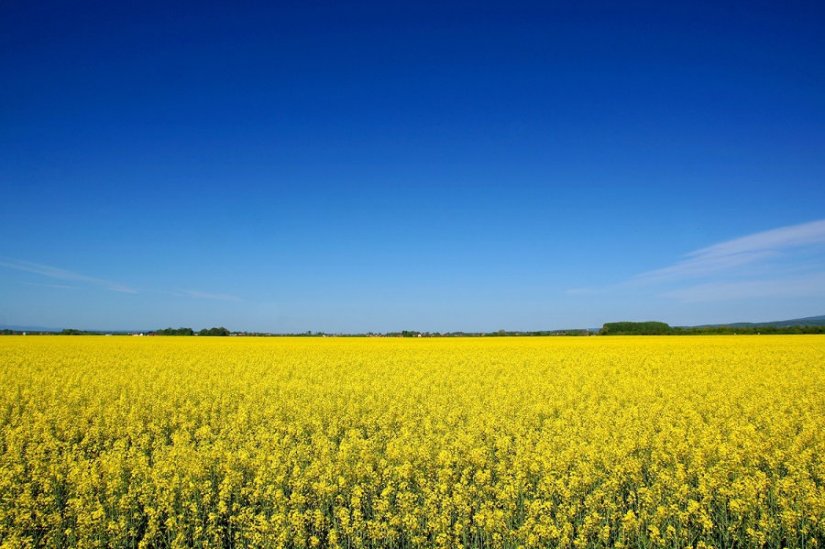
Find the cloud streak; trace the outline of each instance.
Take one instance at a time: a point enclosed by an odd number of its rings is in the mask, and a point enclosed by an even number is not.
[[[49,265],[11,258],[0,257],[0,268],[4,268],[33,274],[59,281],[75,283],[77,285],[43,283],[26,281],[23,284],[54,288],[69,289],[77,288],[81,285],[96,287],[116,292],[132,294],[140,293],[145,294],[157,293],[194,299],[232,302],[243,301],[238,296],[222,293],[207,292],[196,290],[181,290],[177,291],[151,290],[146,289],[139,291],[127,285],[109,280],[91,276]]]
[[[682,259],[668,266],[638,274],[622,282],[600,287],[568,289],[565,293],[570,296],[597,298],[606,295],[638,296],[640,292],[648,293],[654,289],[658,297],[685,303],[756,299],[825,298],[825,219],[760,232],[721,242],[685,254]]]
[[[773,229],[726,241],[688,253],[684,259],[670,266],[637,275],[629,281],[633,284],[643,284],[681,280],[689,278],[698,278],[734,270],[747,265],[751,265],[779,257],[788,252],[825,244],[825,219],[811,222]]]
[[[61,284],[44,283],[30,282],[26,281],[21,283],[28,286],[44,287],[48,288],[61,289],[77,289],[78,287],[73,285]]]
[[[0,258],[0,267],[30,273],[57,280],[67,281],[81,283],[106,289],[111,291],[123,293],[136,294],[137,290],[123,284],[100,278],[90,276],[48,265],[10,258]]]
[[[818,273],[810,276],[728,282],[712,282],[676,289],[663,293],[662,297],[668,298],[687,303],[698,302],[741,300],[746,299],[825,297],[825,273]]]

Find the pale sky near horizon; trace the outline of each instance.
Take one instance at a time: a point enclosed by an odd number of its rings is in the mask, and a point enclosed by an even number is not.
[[[825,314],[825,32],[825,8],[820,3],[762,4],[630,3],[620,8],[598,3],[450,3],[397,7],[386,3],[265,5],[193,3],[171,11],[158,2],[134,7],[92,1],[82,12],[69,2],[10,3],[0,7],[0,235],[0,325],[118,329],[214,326],[260,331],[527,330],[591,327],[618,320],[662,320],[675,325],[776,320]]]

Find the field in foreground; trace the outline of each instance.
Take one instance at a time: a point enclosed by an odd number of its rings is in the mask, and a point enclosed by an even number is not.
[[[825,336],[612,338],[364,339],[57,337],[0,337],[0,542],[5,546],[413,547],[698,546],[815,546],[825,543]]]

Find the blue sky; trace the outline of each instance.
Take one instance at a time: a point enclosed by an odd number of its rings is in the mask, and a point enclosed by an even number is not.
[[[0,8],[0,324],[113,329],[224,325],[233,329],[287,331],[481,330],[592,327],[607,321],[657,319],[677,324],[776,319],[825,314],[825,38],[825,10],[820,3],[556,3],[446,3],[399,6],[394,3],[235,3],[159,4],[10,2]]]

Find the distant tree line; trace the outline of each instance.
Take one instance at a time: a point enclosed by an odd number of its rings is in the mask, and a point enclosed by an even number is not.
[[[172,327],[158,330],[149,333],[160,336],[192,336],[196,332],[191,328],[179,327],[181,328],[170,328]]]
[[[605,323],[599,333],[601,335],[740,335],[802,334],[825,334],[825,326],[733,326],[727,325],[691,327],[672,327],[663,322],[648,321],[650,322],[621,322]]]
[[[600,330],[575,329],[531,331],[516,331],[500,330],[492,332],[435,332],[408,330],[380,333],[373,332],[361,333],[330,333],[309,331],[297,333],[239,332],[231,332],[224,327],[214,327],[197,331],[187,327],[159,329],[147,332],[146,335],[165,336],[227,336],[231,335],[253,337],[401,337],[409,338],[452,337],[511,337],[534,336],[647,335],[727,335],[817,334],[825,334],[825,325],[798,325],[794,326],[754,325],[747,326],[735,325],[702,326],[694,327],[674,327],[662,322],[653,321],[643,322],[624,322],[605,323]],[[135,332],[108,332],[72,329],[65,329],[59,332],[33,331],[26,331],[11,329],[0,329],[0,335],[19,335],[27,333],[31,335],[92,335],[113,334],[126,335],[130,334],[139,335]]]
[[[198,332],[199,336],[230,336],[230,331],[223,327],[213,327],[208,329],[203,329]]]
[[[178,328],[168,328],[157,330],[150,332],[150,335],[165,336],[192,336],[196,335],[201,336],[229,336],[231,332],[227,329],[223,327],[213,327],[196,332],[191,328],[182,327]]]
[[[691,327],[677,327],[673,328],[673,335],[772,335],[805,334],[825,334],[825,326],[809,326],[801,325],[799,326],[761,326],[747,327],[725,326]]]
[[[564,330],[517,331],[500,330],[491,332],[466,332],[462,331],[448,332],[436,332],[405,330],[399,332],[373,333],[363,334],[369,336],[404,337],[511,337],[534,336],[582,336],[591,335],[595,333],[585,329],[568,329]]]

